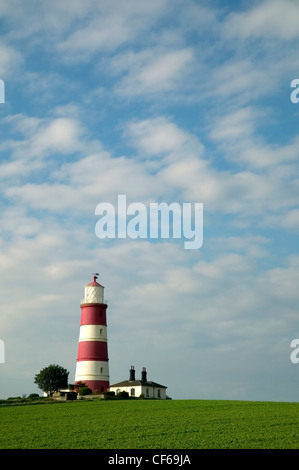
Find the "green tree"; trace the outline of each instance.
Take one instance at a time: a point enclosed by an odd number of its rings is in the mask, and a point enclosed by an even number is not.
[[[39,372],[35,377],[34,383],[36,383],[40,389],[52,396],[53,393],[67,387],[68,382],[68,378],[69,372],[64,368],[58,365],[53,364],[46,367]]]

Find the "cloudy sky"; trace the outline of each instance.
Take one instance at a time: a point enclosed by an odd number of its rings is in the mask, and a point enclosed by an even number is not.
[[[80,319],[80,300],[93,272],[99,272],[108,303],[108,324],[110,383],[127,379],[131,365],[135,366],[137,379],[143,366],[147,367],[149,379],[166,385],[168,395],[177,399],[224,399],[298,401],[299,365],[290,361],[292,339],[299,338],[299,204],[299,104],[291,102],[291,81],[299,77],[299,5],[297,0],[234,1],[204,0],[51,0],[0,0],[0,77],[5,85],[5,102],[0,105],[0,246],[1,294],[0,339],[5,343],[5,363],[0,364],[0,398],[38,392],[33,376],[49,364],[58,364],[68,369],[70,383],[74,382]],[[96,206],[105,201],[117,205],[118,195],[126,195],[128,203],[175,202],[204,203],[203,244],[200,249],[184,249],[184,239],[117,239],[100,239],[95,235]]]

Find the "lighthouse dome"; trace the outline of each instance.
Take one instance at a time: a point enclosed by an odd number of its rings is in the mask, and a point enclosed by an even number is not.
[[[97,277],[95,274],[93,277],[93,281],[91,283],[87,284],[87,286],[85,287],[91,286],[95,286],[104,287],[96,281]]]
[[[94,303],[104,303],[104,287],[96,281],[97,277],[98,276],[93,276],[93,281],[85,286],[84,298],[81,300],[81,304]]]

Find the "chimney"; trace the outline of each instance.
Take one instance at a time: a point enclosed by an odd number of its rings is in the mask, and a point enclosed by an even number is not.
[[[135,381],[135,373],[134,366],[131,366],[130,372],[130,376],[129,380],[131,381]]]
[[[143,382],[147,382],[147,375],[146,368],[144,367],[142,368],[141,377],[141,381]]]

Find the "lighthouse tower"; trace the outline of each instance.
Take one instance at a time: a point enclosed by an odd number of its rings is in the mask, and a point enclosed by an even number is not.
[[[106,313],[107,305],[104,299],[104,287],[96,281],[98,275],[95,275],[92,282],[85,286],[84,298],[81,302],[81,318],[77,362],[75,376],[75,384],[79,382],[84,382],[93,392],[97,391],[100,393],[107,390],[109,386],[108,347],[107,346],[107,330]]]

